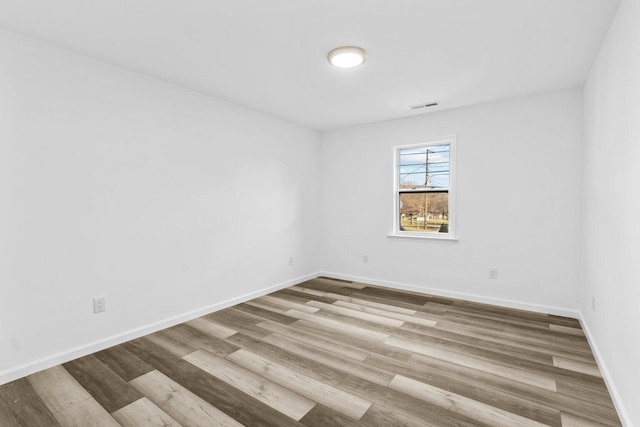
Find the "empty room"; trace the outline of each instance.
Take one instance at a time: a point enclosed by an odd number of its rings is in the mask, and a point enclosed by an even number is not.
[[[0,427],[99,426],[640,426],[640,7],[639,0],[209,0],[56,0],[0,0]]]

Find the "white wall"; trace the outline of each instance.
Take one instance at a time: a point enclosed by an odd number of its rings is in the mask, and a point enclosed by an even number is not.
[[[322,222],[321,270],[344,277],[356,277],[376,282],[383,281],[425,290],[434,289],[439,293],[558,313],[575,315],[580,244],[580,183],[581,91],[577,89],[568,91],[421,115],[414,117],[348,128],[323,134],[321,138]],[[413,144],[448,135],[457,135],[458,176],[458,243],[446,243],[390,239],[386,235],[392,230],[393,194],[393,146]],[[489,267],[498,268],[498,280],[488,280]],[[361,262],[364,254],[370,256],[368,265]]]
[[[297,126],[2,30],[0,34],[0,306],[0,381],[28,371],[30,366],[42,367],[41,359],[72,350],[150,324],[317,272],[319,160],[318,134]],[[97,315],[92,313],[92,297],[102,295],[107,297],[107,312]],[[288,264],[289,256],[294,256],[294,267]]]
[[[605,366],[613,382],[608,384],[622,407],[619,411],[626,419],[627,425],[640,425],[640,171],[640,3],[636,0],[623,0],[615,20],[591,70],[585,89],[585,165],[583,178],[584,204],[582,287],[580,294],[580,310],[584,323],[590,332],[599,354],[601,365]],[[595,312],[591,307],[591,296],[596,298]]]

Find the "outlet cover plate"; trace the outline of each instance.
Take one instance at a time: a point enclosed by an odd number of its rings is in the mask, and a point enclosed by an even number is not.
[[[104,297],[95,297],[93,301],[93,305],[94,313],[100,313],[106,311],[106,298]]]

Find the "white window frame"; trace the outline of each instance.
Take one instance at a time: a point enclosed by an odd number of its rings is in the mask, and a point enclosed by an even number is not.
[[[457,226],[456,207],[456,170],[457,166],[456,151],[456,136],[449,136],[430,140],[417,144],[398,146],[394,147],[394,153],[393,157],[394,165],[393,169],[394,173],[393,219],[393,227],[391,232],[387,237],[394,238],[419,239],[448,242],[453,242],[458,241],[456,231]],[[450,161],[449,184],[448,194],[449,200],[449,216],[448,233],[431,233],[400,230],[400,211],[399,207],[400,201],[399,174],[399,153],[401,149],[414,148],[441,145],[448,144],[450,148],[449,157]]]

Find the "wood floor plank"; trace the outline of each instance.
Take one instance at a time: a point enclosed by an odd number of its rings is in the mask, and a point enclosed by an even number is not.
[[[365,357],[370,353],[376,353],[403,360],[407,360],[413,353],[410,351],[391,346],[386,345],[380,342],[373,341],[357,338],[345,332],[334,330],[315,323],[308,322],[304,320],[301,320],[292,324],[292,328],[298,333],[304,332],[316,337],[325,339],[335,347],[347,345],[343,343],[348,343],[348,347],[365,353]],[[295,339],[299,339],[296,335]]]
[[[602,377],[600,370],[596,364],[589,364],[560,357],[554,356],[553,358],[554,366],[572,371],[579,372],[589,375],[598,377]]]
[[[592,353],[591,349],[586,339],[579,337],[572,337],[568,335],[560,336],[560,334],[550,336],[551,348],[561,350],[566,350],[574,352],[582,353],[586,355],[591,355]],[[574,338],[569,340],[569,337]]]
[[[205,319],[210,320],[216,323],[258,339],[260,339],[269,334],[270,333],[256,325],[265,319],[232,309],[227,309],[204,316]]]
[[[293,426],[419,426],[448,427],[542,425],[553,427],[594,425],[618,427],[621,422],[580,324],[576,319],[524,311],[369,284],[321,277],[233,306],[61,365],[0,387],[0,427],[30,426],[202,425]]]
[[[203,370],[273,408],[297,421],[304,416],[314,406],[315,402],[301,396],[279,385],[260,376],[229,361],[202,350],[199,350],[182,358]]]
[[[120,427],[120,424],[96,401],[92,397],[69,407],[62,411],[53,414],[61,426],[66,427]]]
[[[591,354],[591,348],[588,342],[585,337],[576,335],[567,334],[551,331],[550,334],[551,345],[556,346],[562,348],[566,348],[580,351],[586,354]]]
[[[63,364],[64,367],[92,397],[110,413],[115,411],[134,402],[143,397],[142,395],[133,388],[123,379],[105,365],[95,355],[91,355]]]
[[[250,300],[245,302],[247,305],[260,308],[277,313],[282,314],[290,308],[284,308],[268,302],[264,300],[256,299]]]
[[[0,426],[19,426],[23,427],[36,426],[50,426],[54,427],[59,425],[52,413],[47,407],[27,378],[22,378],[0,387]]]
[[[408,330],[401,328],[391,334],[395,337],[406,339],[413,342],[427,346],[433,346],[470,355],[476,358],[500,362],[511,365],[515,367],[525,366],[530,367],[539,364],[545,365],[549,367],[553,366],[552,357],[534,351],[515,348],[511,347],[508,342],[502,343],[486,343],[482,341],[468,337],[445,331],[440,331],[433,328],[424,328]]]
[[[393,319],[426,327],[432,327],[438,324],[436,320],[427,319],[414,316],[416,315],[409,315],[392,311],[383,310],[379,308],[373,307],[366,305],[357,304],[345,301],[337,301],[333,305],[367,313]],[[392,324],[387,326],[393,326]],[[401,326],[402,324],[397,325]]]
[[[313,282],[324,284],[336,285],[347,288],[356,289],[364,289],[367,285],[362,283],[339,279],[323,276],[321,276],[313,280]]]
[[[311,399],[355,420],[359,420],[372,403],[331,386],[327,385],[307,376],[277,364],[242,349],[228,356],[229,359],[241,366]]]
[[[329,292],[299,287],[292,287],[288,289],[297,290],[299,292],[316,297],[326,297],[335,300],[334,304],[338,302],[338,301],[351,303],[370,307],[402,314],[412,315],[416,314],[416,310],[399,307],[395,305],[380,303],[344,295],[336,294]],[[310,301],[316,301],[314,298]]]
[[[151,402],[150,400],[144,397],[128,405],[111,414],[117,422],[124,427],[138,427],[142,426],[149,427],[183,427],[178,422]]]
[[[393,409],[387,408],[380,404],[374,403],[364,416],[360,419],[363,425],[375,427],[386,427],[390,426],[399,427],[429,427],[430,424],[408,416]]]
[[[398,292],[407,296],[411,296],[411,295],[429,299],[431,301],[443,301],[443,303],[451,304],[454,300],[450,298],[445,297],[441,297],[424,291],[414,291],[406,289],[401,289],[391,288],[387,286],[379,285],[375,284],[363,283],[365,285],[363,289],[365,288],[385,291]]]
[[[242,424],[250,426],[298,426],[297,422],[266,405],[241,392],[224,382],[212,376],[145,338],[132,341],[124,344],[125,348],[135,355],[153,366],[164,375]]]
[[[201,348],[219,356],[223,357],[237,350],[238,347],[214,336],[209,335],[197,329],[185,324],[181,324],[168,329],[162,332],[175,342],[180,343],[186,349],[193,349],[188,354]],[[183,357],[186,354],[178,353],[173,353]]]
[[[415,302],[406,301],[390,300],[382,296],[378,295],[369,294],[365,292],[359,292],[356,294],[352,294],[351,298],[377,303],[383,304],[415,311],[418,313],[422,313],[440,316],[446,312],[446,308],[440,304],[432,306],[429,303],[422,305]]]
[[[321,404],[316,404],[300,421],[301,424],[311,427],[334,427],[338,426],[345,427],[354,427],[363,425]]]
[[[259,326],[272,332],[278,333],[284,336],[293,337],[299,341],[313,345],[356,360],[364,360],[371,352],[360,348],[335,342],[327,338],[306,331],[300,328],[300,325],[296,323],[293,327],[287,327],[283,325],[267,321],[259,324]]]
[[[379,405],[391,410],[405,418],[411,418],[431,426],[444,427],[449,426],[466,427],[484,425],[472,418],[467,417],[460,414],[456,414],[444,408],[432,404],[392,389],[388,387],[383,387],[354,376],[348,376],[338,387],[343,390],[371,401],[375,404]]]
[[[548,326],[545,328],[538,327],[538,325],[532,326],[522,323],[510,323],[499,320],[476,316],[471,316],[448,312],[441,316],[441,321],[449,321],[456,322],[463,325],[480,328],[484,331],[490,331],[496,335],[510,337],[515,336],[522,339],[528,338],[541,340],[546,344],[548,344],[552,335],[555,334]]]
[[[412,336],[409,340],[426,347],[436,350],[443,350],[456,352],[477,360],[490,363],[498,363],[504,366],[508,369],[514,369],[538,375],[539,374],[548,378],[565,378],[570,381],[581,383],[588,387],[593,384],[602,384],[602,379],[582,373],[577,370],[570,372],[564,369],[561,369],[556,366],[531,360],[529,358],[510,355],[503,352],[484,349],[457,343],[446,340],[433,339],[419,335]]]
[[[422,295],[386,288],[379,288],[368,286],[353,293],[352,296],[357,297],[363,294],[378,296],[391,301],[405,302],[410,304],[423,305],[430,301],[433,301],[433,297]]]
[[[582,417],[566,413],[561,414],[562,423],[562,427],[602,427],[602,424],[586,419]]]
[[[353,308],[337,305],[340,301],[333,304],[329,304],[313,301],[306,304],[311,306],[327,311],[368,321],[374,323],[380,324],[389,327],[396,328],[401,326],[405,321],[382,316],[363,310],[354,310]]]
[[[214,425],[237,427],[243,425],[168,377],[157,371],[153,371],[131,381],[132,385],[136,388],[158,407],[186,427],[192,427]]]
[[[569,318],[564,316],[560,316],[551,314],[548,314],[547,317],[550,324],[560,325],[565,326],[578,328],[582,327],[578,319],[574,318]]]
[[[188,325],[202,332],[210,335],[215,337],[223,339],[235,334],[237,331],[226,327],[217,323],[201,317],[192,320],[185,323]]]
[[[349,303],[381,310],[385,312],[390,312],[412,316],[417,314],[419,312],[414,309],[402,307],[397,305],[386,303],[377,302],[366,299],[357,298],[353,297],[344,297],[339,299],[339,301],[345,303]]]
[[[60,365],[44,370],[27,377],[29,381],[38,394],[53,413],[64,411],[70,407],[90,398],[90,394]]]
[[[121,346],[118,345],[95,353],[95,356],[103,363],[124,380],[128,382],[133,379],[155,369],[130,353]]]
[[[488,374],[483,375],[478,382],[472,375],[473,371],[461,369],[455,372],[450,369],[450,365],[441,365],[433,366],[426,364],[417,365],[410,362],[399,361],[383,356],[372,354],[364,362],[374,367],[381,367],[413,379],[424,382],[443,389],[509,412],[514,413],[550,426],[560,427],[560,411],[513,393],[513,389],[505,389]]]
[[[0,425],[5,426],[26,426],[18,417],[13,408],[8,401],[0,400]],[[46,406],[41,412],[48,412],[52,421],[53,419],[52,425],[59,425]],[[47,415],[43,415],[43,417]]]
[[[583,337],[585,336],[584,331],[578,327],[573,327],[558,325],[550,324],[549,326],[550,330],[561,333]]]
[[[330,292],[343,295],[349,295],[358,289],[349,288],[342,286],[337,285],[334,283],[323,283],[316,281],[312,279],[312,280],[303,283],[298,285],[297,286],[309,289],[332,290]]]
[[[474,400],[400,375],[396,375],[389,385],[390,388],[433,404],[477,420],[487,424],[506,427],[521,426],[542,427],[544,424],[520,416]]]
[[[338,371],[323,364],[282,349],[263,341],[259,341],[240,333],[226,339],[228,341],[254,353],[259,354],[273,361],[289,368],[300,372],[324,383],[334,386],[340,383],[347,376],[342,372]]]
[[[587,387],[583,384],[579,384],[568,380],[565,378],[560,378],[556,380],[558,388],[558,393],[567,396],[580,399],[595,405],[604,406],[613,409],[615,408],[607,389],[606,386],[599,386]]]
[[[465,300],[450,300],[451,306],[463,307],[469,309],[476,310],[481,312],[501,314],[507,315],[516,318],[539,320],[549,322],[550,317],[546,314],[517,309],[513,308],[493,305]]]
[[[477,360],[492,363],[496,362],[507,367],[547,377],[562,378],[589,386],[594,384],[603,385],[602,379],[596,376],[586,374],[575,370],[571,372],[553,365],[538,362],[519,357],[503,354],[503,353],[450,342],[446,340],[425,341],[421,336],[417,339],[412,341],[431,347],[463,354],[471,357]]]
[[[440,315],[449,314],[458,314],[470,319],[483,319],[496,321],[511,325],[517,325],[544,330],[549,330],[549,319],[525,319],[508,315],[503,313],[497,313],[482,311],[451,305],[442,305],[432,302],[431,302],[424,306],[434,310],[438,310]]]
[[[305,295],[305,294],[295,290],[292,287],[275,292],[275,293],[269,295],[276,297],[284,299],[300,304],[305,304],[309,301],[313,300],[323,302],[330,304],[334,303],[337,299],[329,297],[313,295]]]
[[[303,320],[320,325],[327,328],[345,333],[361,339],[382,342],[389,338],[389,334],[375,331],[371,329],[367,329],[347,323],[331,319],[331,318],[320,315],[319,312],[311,314],[297,311],[298,310],[290,310],[285,313],[291,316]]]
[[[251,302],[264,302],[273,306],[282,308],[283,313],[290,309],[297,309],[295,310],[311,313],[317,312],[320,309],[303,304],[291,301],[291,300],[280,298],[271,295],[267,295]]]
[[[575,396],[582,398],[591,394],[592,396],[599,392],[599,394],[605,393],[606,385],[602,377],[588,375],[580,372],[564,370],[557,368],[561,374],[556,375],[556,383],[562,382],[564,389],[570,388],[582,390],[583,392]],[[607,401],[599,401],[599,405],[606,405]],[[561,392],[559,388],[557,392]]]
[[[385,344],[391,345],[415,352],[410,358],[419,360],[420,355],[424,355],[451,361],[460,365],[480,370],[528,384],[553,391],[557,391],[556,384],[554,378],[550,376],[511,367],[501,363],[479,359],[457,352],[426,345],[422,345],[409,340],[395,337],[392,337],[385,341]]]
[[[543,345],[520,340],[516,338],[511,338],[507,341],[502,337],[496,336],[487,331],[469,329],[464,327],[443,323],[439,323],[434,327],[436,329],[475,338],[490,343],[500,344],[504,345],[506,341],[509,346],[525,350],[529,350],[551,355],[558,355],[564,357],[587,362],[593,360],[593,356],[589,353],[586,353],[579,349],[563,348],[559,348],[548,345]],[[413,330],[403,325],[402,329]]]
[[[486,350],[497,352],[503,355],[521,358],[549,365],[553,365],[552,355],[532,349],[511,345],[511,342],[499,342],[489,341],[472,336],[434,328],[416,327],[410,324],[409,328],[406,324],[392,334],[399,337],[417,341],[434,342],[431,340],[443,341],[460,344]]]
[[[332,352],[274,333],[264,338],[263,341],[291,352],[299,355],[308,359],[316,361],[346,374],[355,375],[377,384],[385,386],[390,382],[394,375],[384,370],[370,366],[365,363],[332,353]]]
[[[286,315],[286,313],[278,313],[252,305],[242,303],[234,306],[234,308],[245,313],[253,315],[259,317],[263,320],[269,320],[280,323],[285,324],[290,324],[296,321],[297,319]]]
[[[551,335],[548,330],[536,333],[526,332],[519,330],[510,329],[510,327],[501,328],[487,327],[488,322],[473,321],[469,319],[464,319],[455,318],[445,314],[435,327],[439,328],[448,325],[462,327],[467,329],[484,333],[489,333],[495,337],[499,337],[506,342],[510,340],[515,339],[537,345],[549,346],[551,341]]]
[[[442,371],[456,378],[470,382],[474,382],[491,390],[497,390],[519,396],[534,403],[558,410],[569,410],[573,409],[577,412],[595,419],[601,420],[603,424],[607,424],[607,420],[616,419],[615,411],[608,407],[598,404],[587,402],[578,395],[565,395],[500,376],[453,363],[449,361],[416,354],[419,358],[410,358],[410,362]]]
[[[114,427],[119,425],[111,416],[62,366],[58,366],[39,372],[30,376],[29,381],[45,404],[53,414],[59,424],[64,427],[69,426],[88,427],[97,426]]]
[[[307,295],[307,298],[310,300],[323,302],[331,304],[337,300],[348,298],[348,295],[340,294],[331,292],[331,290],[323,289],[321,290],[297,285],[289,288],[286,291]],[[330,301],[318,299],[323,298],[329,299]]]
[[[167,329],[147,336],[146,339],[179,357],[181,357],[194,351],[200,347],[191,343],[185,343],[185,339],[176,339],[176,336],[167,332]]]

